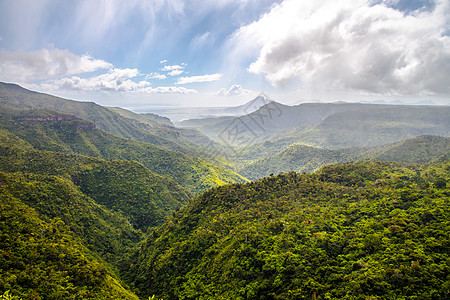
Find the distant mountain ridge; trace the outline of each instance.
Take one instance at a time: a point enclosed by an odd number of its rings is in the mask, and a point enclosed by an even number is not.
[[[253,112],[262,106],[272,101],[268,96],[263,93],[248,102],[238,106],[216,107],[215,106],[209,107],[168,107],[164,108],[151,106],[144,108],[140,108],[136,107],[135,110],[146,112],[148,111],[169,117],[177,127],[181,123],[187,120],[211,118],[234,117],[244,115]]]
[[[290,106],[279,103],[275,101],[271,101],[253,112],[242,116],[189,120],[176,124],[182,127],[197,129],[212,139],[218,141],[224,142],[221,136],[225,132],[236,123],[236,130],[243,133],[244,137],[252,139],[256,142],[269,139],[272,135],[295,127],[313,124],[318,122],[335,113],[345,111],[351,111],[374,108],[379,108],[379,105],[352,103],[306,103],[294,106]]]

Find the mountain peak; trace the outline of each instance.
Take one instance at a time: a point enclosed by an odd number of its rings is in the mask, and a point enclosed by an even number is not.
[[[255,98],[261,98],[268,101],[272,102],[273,101],[271,97],[270,97],[264,92],[260,92],[260,94]]]

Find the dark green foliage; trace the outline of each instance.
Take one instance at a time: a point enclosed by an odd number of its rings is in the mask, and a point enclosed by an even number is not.
[[[142,237],[142,231],[161,224],[167,216],[186,202],[191,193],[170,178],[175,179],[193,191],[198,192],[231,181],[245,179],[235,173],[215,166],[200,159],[145,143],[117,137],[100,130],[96,127],[118,126],[116,130],[130,130],[130,125],[119,123],[125,120],[94,104],[83,104],[29,92],[24,102],[22,89],[13,102],[10,97],[0,97],[2,101],[19,107],[24,104],[39,108],[22,110],[0,105],[0,188],[1,206],[0,220],[16,225],[7,213],[12,209],[9,205],[16,204],[25,215],[13,212],[19,223],[23,222],[35,231],[31,236],[19,226],[17,231],[1,222],[0,231],[3,237],[12,236],[20,241],[20,245],[4,243],[0,249],[0,255],[7,255],[7,261],[0,261],[0,294],[18,296],[28,299],[135,299],[134,294],[125,289],[113,270],[119,261]],[[98,124],[75,116],[40,108],[48,105],[53,108],[70,111],[79,108],[81,115],[93,113]],[[164,128],[166,124],[158,123],[156,127]],[[184,130],[185,134],[196,136],[192,132]],[[42,97],[49,101],[42,103]],[[112,123],[103,124],[106,119]],[[174,134],[170,127],[168,134]]]
[[[369,162],[328,166],[313,174],[300,174],[292,172],[283,175],[267,177],[251,183],[227,185],[205,192],[172,217],[165,225],[151,233],[147,240],[122,268],[126,278],[138,288],[141,295],[155,294],[166,299],[302,299],[443,299],[448,297],[450,269],[449,261],[450,245],[449,235],[450,223],[449,190],[441,183],[449,179],[450,162],[446,161],[426,166],[406,165],[395,163]]]
[[[178,185],[172,180],[155,175],[139,164],[126,161],[112,161],[107,164],[102,164],[75,174],[72,178],[84,193],[96,200],[96,202],[114,210],[123,212],[127,216],[129,216],[129,221],[135,228],[144,229],[162,224],[165,216],[169,215],[174,210],[182,206],[188,199],[189,193]]]
[[[248,184],[231,184],[207,190],[229,182],[245,182],[244,178],[232,171],[226,160],[215,159],[224,169],[198,158],[208,155],[201,149],[211,141],[194,130],[179,130],[166,119],[153,115],[139,115],[123,109],[102,107],[93,103],[82,103],[28,91],[17,86],[0,83],[0,298],[49,299],[137,299],[130,290],[136,291],[145,300],[151,295],[168,299],[441,299],[449,297],[450,258],[449,157],[449,139],[430,135],[374,148],[327,149],[292,144],[305,141],[310,145],[339,148],[355,145],[377,145],[426,133],[448,135],[448,108],[420,108],[350,104],[307,104],[293,108],[280,105],[284,117],[265,119],[264,128],[253,123],[252,128],[263,142],[237,152],[234,160],[253,178],[289,170],[312,171],[325,164],[365,159],[429,163],[425,165],[373,162],[350,163],[325,167],[313,174],[288,173],[264,178]],[[214,134],[220,133],[226,124],[211,128]],[[130,287],[126,286],[117,275],[117,268]],[[206,191],[188,203],[189,196]],[[138,248],[134,248],[145,234],[146,238]],[[252,164],[245,165],[256,158],[263,158]],[[253,114],[242,119],[252,121]]]

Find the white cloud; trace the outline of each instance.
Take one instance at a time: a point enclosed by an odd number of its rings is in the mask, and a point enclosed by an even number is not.
[[[154,79],[163,80],[167,78],[166,75],[158,73],[151,73],[146,75],[146,79]]]
[[[178,70],[182,70],[184,69],[184,65],[167,65],[160,69],[163,71],[169,71]]]
[[[216,95],[221,96],[236,96],[249,93],[251,91],[244,89],[241,85],[235,84],[228,89],[223,88],[219,90],[216,94]]]
[[[222,74],[216,73],[217,74],[212,74],[196,76],[184,77],[180,77],[176,83],[177,84],[187,84],[191,83],[208,82],[220,80],[220,79],[222,76]]]
[[[0,80],[6,81],[23,83],[56,78],[95,71],[101,69],[108,69],[112,67],[110,63],[97,59],[95,59],[87,55],[78,56],[67,50],[63,50],[52,48],[28,52],[18,52],[0,51]]]
[[[188,89],[183,87],[179,87],[169,86],[167,87],[148,87],[138,90],[138,92],[152,94],[156,93],[161,94],[161,93],[170,94],[196,94],[199,92],[193,89]]]
[[[164,64],[168,62],[168,60],[164,60],[166,59],[162,60],[161,59],[160,64]]]
[[[192,40],[190,44],[190,48],[194,50],[198,50],[208,45],[210,45],[214,42],[214,38],[209,31],[205,32],[206,33],[196,35]]]
[[[138,69],[115,69],[111,69],[108,73],[88,78],[82,78],[75,76],[68,78],[49,80],[36,86],[46,91],[71,90],[93,92],[105,91],[112,92],[122,92],[148,94],[194,94],[198,93],[196,90],[173,86],[163,87],[151,87],[149,82],[143,81],[135,82],[132,79],[140,75]]]
[[[141,88],[143,88],[149,85],[149,83],[145,81],[135,82],[130,79],[139,75],[139,71],[136,69],[111,69],[108,73],[89,78],[82,78],[75,76],[68,78],[49,80],[39,85],[46,90],[69,90],[92,91],[135,91]]]
[[[413,14],[408,15],[382,4],[370,5],[370,0],[325,0],[315,1],[285,0],[257,21],[236,31],[231,39],[237,50],[245,54],[256,50],[258,56],[248,68],[250,72],[264,75],[271,84],[281,88],[294,79],[298,79],[306,86],[326,87],[338,90],[356,90],[370,93],[401,94],[450,93],[448,81],[450,77],[450,36],[443,34],[450,15],[450,5],[448,1],[438,0],[435,8],[431,11],[418,11]]]
[[[173,70],[167,74],[170,76],[177,76],[183,73],[185,71],[181,70]]]

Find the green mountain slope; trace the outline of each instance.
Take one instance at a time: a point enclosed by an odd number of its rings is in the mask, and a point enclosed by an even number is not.
[[[126,240],[130,240],[130,235],[136,235],[131,228],[125,229],[124,218],[109,212],[83,196],[81,192],[68,182],[56,177],[48,177],[35,175],[11,174],[0,172],[0,270],[0,293],[11,291],[10,295],[27,299],[138,299],[134,294],[125,288],[111,266],[85,245],[97,250],[105,249],[117,251],[125,250],[122,244]]]
[[[137,162],[116,160],[108,161],[102,159],[78,155],[73,153],[62,153],[50,151],[37,150],[10,133],[0,130],[1,137],[0,142],[0,170],[11,173],[17,172],[56,176],[62,177],[71,184],[75,183],[82,192],[93,199],[98,203],[104,205],[110,209],[123,212],[128,219],[125,223],[130,223],[136,228],[144,229],[150,226],[161,224],[165,216],[184,204],[190,195],[187,191],[168,178],[162,177],[155,174]]]
[[[197,157],[221,167],[232,170],[233,169],[230,163],[222,158],[211,154],[211,150],[214,149],[223,153],[228,153],[228,149],[218,143],[211,140],[206,136],[196,130],[179,128],[175,127],[168,118],[149,113],[142,114],[138,114],[122,108],[107,108],[118,114],[135,121],[136,120],[145,125],[155,127],[156,124],[159,129],[159,135],[171,141],[175,141],[182,146],[174,147],[168,147],[169,149],[181,152],[193,157]],[[159,144],[153,143],[159,146]]]
[[[447,161],[427,166],[408,166],[395,163],[370,162],[329,166],[314,174],[291,173],[269,177],[251,183],[223,186],[206,192],[192,201],[160,228],[151,233],[146,242],[129,259],[129,263],[123,266],[123,272],[128,281],[134,285],[142,296],[154,294],[165,299],[366,299],[416,298],[441,299],[448,297],[450,268],[449,263],[450,243],[448,232],[450,228],[450,209],[448,199],[450,191],[448,187],[450,163]]]
[[[169,177],[190,191],[196,193],[212,187],[231,182],[242,182],[246,179],[230,170],[219,167],[198,158],[189,156],[182,153],[161,148],[149,143],[134,141],[117,137],[96,128],[94,123],[80,119],[76,117],[42,109],[28,110],[18,110],[4,108],[0,113],[0,126],[32,145],[35,149],[70,153],[74,153],[106,159],[133,160],[139,162],[152,171],[160,175]]]
[[[123,108],[117,107],[105,107],[108,109],[123,116],[128,118],[137,120],[145,124],[151,125],[153,126],[157,125],[160,127],[166,127],[168,128],[175,127],[169,118],[150,113],[138,114]]]
[[[450,154],[450,138],[437,136],[425,135],[403,141],[382,146],[366,148],[358,147],[339,149],[327,149],[295,144],[278,153],[250,163],[241,168],[238,172],[247,178],[251,179],[255,179],[274,174],[291,171],[304,172],[312,172],[327,164],[332,164],[363,160],[369,160],[391,161],[413,163],[424,163],[432,161],[444,155]]]
[[[40,215],[45,216],[51,219],[56,218],[61,219],[64,223],[90,250],[94,251],[110,262],[117,258],[118,253],[133,245],[140,240],[141,236],[129,223],[124,215],[116,213],[98,204],[85,194],[76,186],[71,182],[62,177],[19,173],[2,173],[4,179],[2,189],[16,199],[20,200],[24,204],[36,210]]]
[[[382,146],[376,147],[364,153],[366,157],[384,161],[393,161],[409,163],[426,163],[435,160],[436,158],[450,154],[450,138],[430,135],[419,136],[419,137]]]
[[[239,172],[251,180],[268,176],[271,174],[278,174],[284,172],[294,171],[301,172],[312,172],[327,164],[333,164],[354,161],[361,157],[361,153],[366,149],[362,148],[353,148],[334,150],[325,149],[303,145],[294,144],[282,151],[274,155],[254,161],[240,169]]]
[[[193,156],[197,156],[201,155],[201,150],[211,142],[208,138],[198,132],[190,130],[182,130],[167,124],[167,120],[133,113],[124,109],[117,109],[104,107],[91,102],[84,102],[68,100],[50,95],[31,91],[14,84],[9,84],[0,82],[0,105],[20,109],[47,109],[76,116],[76,117],[94,122],[98,128],[119,137],[141,141],[153,144],[163,148],[181,152]]]

